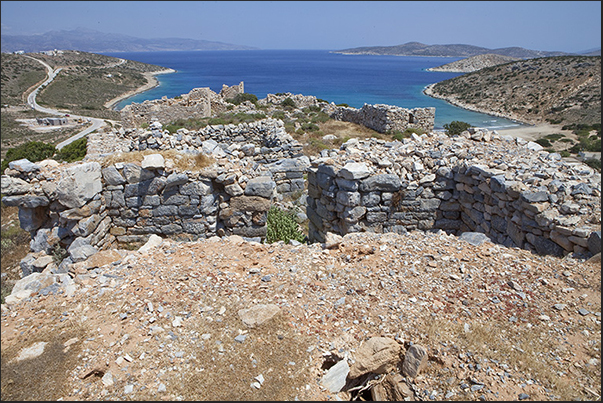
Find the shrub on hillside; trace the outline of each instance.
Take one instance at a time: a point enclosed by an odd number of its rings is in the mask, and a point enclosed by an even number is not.
[[[226,99],[226,102],[232,103],[233,104],[238,105],[245,101],[249,101],[255,105],[257,105],[257,103],[258,99],[256,95],[248,93],[239,93],[241,94],[237,94],[234,98]]]
[[[281,106],[288,108],[286,107],[296,108],[296,105],[294,100],[289,97],[287,97],[281,102]]]
[[[266,240],[268,243],[272,243],[280,241],[287,243],[292,239],[304,243],[306,237],[299,229],[299,227],[295,219],[295,213],[291,211],[284,211],[276,206],[272,206],[269,210],[267,216],[267,233]]]
[[[7,150],[5,158],[2,162],[0,169],[0,173],[5,173],[4,172],[10,162],[21,159],[26,159],[35,163],[51,157],[56,153],[56,149],[53,145],[35,141],[31,141],[14,148]]]
[[[468,123],[460,121],[452,121],[452,122],[448,124],[444,124],[443,126],[446,131],[447,136],[459,135],[464,131],[471,127],[472,126]]]
[[[85,157],[87,150],[87,138],[83,137],[65,146],[56,153],[55,159],[60,160],[67,162],[72,162],[81,160]]]

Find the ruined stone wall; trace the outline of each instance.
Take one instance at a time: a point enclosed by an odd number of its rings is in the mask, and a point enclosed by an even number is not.
[[[149,130],[142,129],[124,130],[120,132],[122,138],[130,140],[130,151],[140,151],[149,149],[158,150],[172,149],[186,151],[200,151],[220,157],[227,156],[234,158],[241,158],[247,156],[262,162],[272,162],[284,158],[300,157],[303,146],[295,140],[285,131],[283,121],[268,118],[259,121],[239,124],[217,125],[210,125],[200,130],[192,131],[183,128],[172,134],[166,130],[162,130],[161,126],[155,123],[150,126]]]
[[[415,136],[402,142],[387,142],[373,139],[366,141],[350,140],[336,152],[326,152],[322,159],[313,161],[308,174],[308,199],[309,237],[311,241],[323,242],[327,232],[343,235],[347,233],[364,231],[404,233],[416,229],[422,230],[441,229],[451,233],[478,232],[485,234],[494,242],[533,250],[542,254],[561,255],[571,252],[600,252],[600,175],[584,164],[564,162],[558,154],[550,154],[534,143],[508,138],[493,138],[490,132],[451,138],[445,135]]]
[[[270,164],[259,165],[248,158],[233,163],[219,157],[215,164],[196,172],[188,171],[181,172],[170,168],[171,163],[158,153],[146,155],[141,163],[115,163],[104,167],[97,161],[63,165],[49,159],[36,165],[26,160],[12,161],[2,178],[3,203],[8,206],[18,206],[21,227],[31,233],[30,254],[20,263],[24,276],[36,271],[41,271],[51,263],[57,250],[66,249],[68,256],[61,265],[51,269],[57,273],[66,273],[70,264],[85,260],[100,250],[108,249],[119,243],[145,242],[151,234],[191,238],[203,238],[212,236],[238,235],[260,241],[266,237],[267,210],[289,192],[301,192],[304,187],[303,173],[309,165],[308,158],[286,159]]]
[[[179,97],[171,98],[164,97],[159,100],[147,100],[140,104],[136,103],[131,104],[124,107],[121,112],[122,125],[126,128],[132,128],[139,127],[143,124],[149,124],[153,122],[159,122],[163,124],[167,124],[180,119],[184,120],[194,118],[198,119],[213,116],[211,115],[225,111],[227,107],[224,100],[231,98],[244,91],[244,85],[242,81],[240,84],[229,87],[224,85],[219,95],[207,87],[199,88],[195,88],[187,94],[183,94]]]
[[[244,92],[244,82],[241,81],[238,85],[228,86],[224,83],[222,89],[219,94],[222,99],[230,99],[235,97],[236,95],[245,93]]]
[[[337,120],[350,122],[362,125],[369,128],[382,133],[397,131],[403,132],[409,128],[415,128],[424,130],[426,132],[431,132],[434,126],[435,112],[435,108],[420,108],[408,109],[390,105],[379,104],[373,105],[365,104],[362,108],[358,109],[349,107],[336,107],[330,114],[331,118]]]
[[[299,94],[294,94],[287,92],[288,93],[271,94],[267,94],[266,98],[258,100],[259,105],[281,105],[284,100],[288,98],[294,101],[296,108],[302,109],[306,107],[319,105],[319,101],[316,96],[307,95]]]

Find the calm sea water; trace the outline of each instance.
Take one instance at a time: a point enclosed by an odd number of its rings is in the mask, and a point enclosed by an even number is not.
[[[176,73],[157,75],[160,86],[120,102],[115,109],[121,109],[126,105],[160,98],[164,96],[170,98],[187,93],[193,88],[208,87],[219,94],[223,84],[230,86],[243,81],[246,93],[251,93],[262,99],[269,93],[281,93],[290,92],[294,94],[312,95],[336,104],[343,103],[359,108],[366,104],[388,104],[406,108],[436,107],[435,127],[440,130],[444,124],[455,120],[467,122],[474,126],[493,129],[521,126],[517,122],[470,111],[453,106],[444,101],[423,95],[422,90],[429,84],[455,77],[462,73],[429,72],[425,69],[456,61],[461,58],[360,55],[344,55],[322,50],[256,50],[252,51],[193,51],[105,53],[107,55],[161,66],[174,69]]]

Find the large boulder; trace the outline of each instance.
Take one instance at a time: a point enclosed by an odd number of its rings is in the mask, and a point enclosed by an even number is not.
[[[364,343],[357,351],[354,357],[355,361],[350,369],[349,378],[354,379],[368,373],[383,374],[394,368],[400,358],[401,346],[397,341],[390,338],[382,337],[373,337]]]
[[[94,197],[102,190],[101,171],[101,165],[97,162],[86,163],[75,165],[64,170],[57,186],[57,200],[64,206],[68,208],[78,208],[83,206]]]

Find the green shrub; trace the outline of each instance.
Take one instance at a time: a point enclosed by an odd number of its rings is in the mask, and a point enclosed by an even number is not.
[[[336,106],[343,107],[348,107],[350,106],[346,103],[339,103],[341,104],[336,104]]]
[[[52,248],[51,253],[53,260],[53,264],[54,262],[58,266],[65,258],[69,256],[69,254],[65,248],[63,248],[60,244],[55,244]]]
[[[411,127],[412,128],[406,128],[402,134],[406,137],[410,137],[412,133],[419,135],[421,135],[425,133],[425,131],[424,129]]]
[[[301,129],[304,131],[313,131],[311,132],[318,131],[320,127],[313,123],[304,123],[301,125]]]
[[[544,138],[540,138],[542,139],[537,139],[535,142],[545,148],[552,147],[552,144],[549,142],[550,141]]]
[[[459,135],[464,131],[471,127],[472,126],[468,123],[460,121],[453,121],[449,124],[444,124],[443,126],[446,131],[447,136]]]
[[[564,135],[559,133],[554,133],[556,134],[550,134],[543,137],[551,141],[557,141],[564,137]]]
[[[287,243],[292,239],[304,243],[306,239],[305,235],[300,230],[295,218],[295,213],[292,211],[284,211],[276,206],[272,206],[269,210],[267,216],[267,233],[266,240],[268,243],[272,243],[280,241]]]
[[[2,174],[8,166],[9,162],[25,158],[34,163],[52,157],[56,152],[55,146],[41,142],[32,141],[7,150],[5,158],[2,162],[0,170]]]
[[[281,110],[277,110],[272,113],[272,117],[275,119],[278,119],[283,120],[287,117],[285,117],[285,112]]]
[[[303,112],[308,114],[311,112],[320,112],[321,108],[319,106],[315,105],[313,105],[303,108]]]
[[[329,115],[327,113],[320,111],[316,114],[316,115],[312,117],[311,122],[314,123],[324,123],[330,119]]]
[[[294,100],[289,97],[287,97],[281,102],[281,106],[286,107],[296,108],[296,105]]]
[[[594,169],[600,172],[601,172],[601,160],[599,159],[594,158],[590,158],[585,160],[584,159],[584,163]]]
[[[234,98],[226,99],[226,102],[232,103],[233,104],[238,105],[245,101],[249,101],[256,105],[258,100],[257,96],[253,94],[247,93],[239,93],[241,94],[237,94]]]
[[[83,137],[65,146],[56,153],[55,159],[60,160],[67,162],[72,162],[81,160],[85,157],[87,150],[87,137]]]

